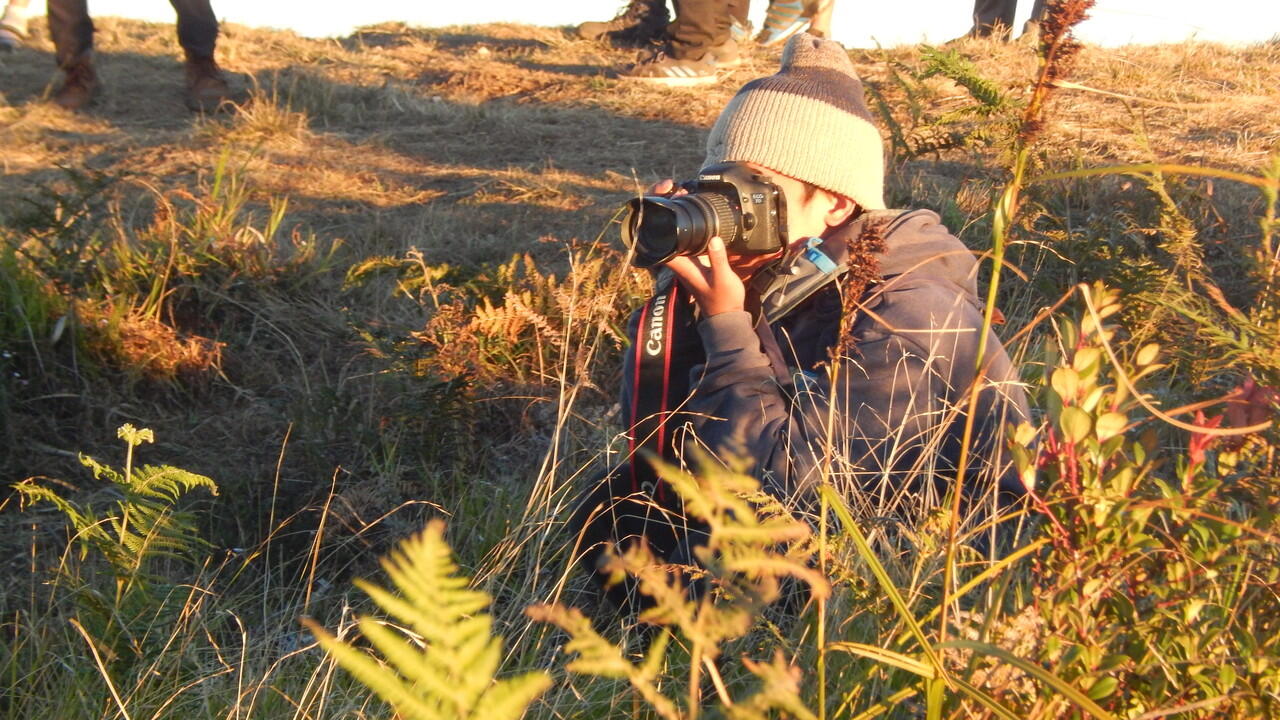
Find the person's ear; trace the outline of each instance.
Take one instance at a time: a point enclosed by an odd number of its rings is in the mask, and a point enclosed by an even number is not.
[[[855,216],[860,209],[857,203],[851,199],[837,194],[822,191],[829,199],[829,208],[824,216],[825,224],[829,227],[836,227],[844,223],[851,217]]]

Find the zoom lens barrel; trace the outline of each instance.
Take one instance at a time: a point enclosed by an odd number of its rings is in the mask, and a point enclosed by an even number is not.
[[[699,192],[672,198],[657,196],[645,196],[629,201],[622,229],[623,242],[635,249],[632,264],[637,267],[646,268],[663,264],[678,255],[698,255],[704,251],[711,237],[719,235],[726,244],[732,243],[740,233],[739,213],[724,194],[716,192]]]

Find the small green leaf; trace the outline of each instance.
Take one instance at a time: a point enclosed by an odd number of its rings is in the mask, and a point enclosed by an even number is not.
[[[1073,369],[1062,367],[1055,369],[1051,377],[1051,384],[1054,389],[1062,399],[1064,403],[1069,403],[1075,401],[1079,387],[1079,376]]]
[[[1161,346],[1157,343],[1149,343],[1141,348],[1135,356],[1135,364],[1139,366],[1144,366],[1149,365],[1157,359]]]
[[[1118,684],[1118,680],[1114,677],[1110,676],[1106,676],[1096,681],[1088,690],[1088,697],[1093,700],[1098,700],[1107,697],[1114,691]]]
[[[1075,371],[1083,375],[1088,373],[1090,369],[1098,362],[1102,355],[1102,351],[1096,347],[1084,347],[1077,351],[1073,359],[1072,366]]]
[[[1081,408],[1092,413],[1106,392],[1107,388],[1103,386],[1097,386],[1091,390],[1080,405]]]
[[[1128,418],[1123,414],[1115,412],[1107,412],[1096,419],[1095,430],[1097,436],[1100,441],[1105,441],[1121,433],[1128,422]]]
[[[1026,421],[1022,421],[1016,428],[1013,436],[1014,442],[1023,447],[1029,446],[1034,440],[1037,434],[1036,428]]]
[[[1219,678],[1222,691],[1229,691],[1236,684],[1237,678],[1237,674],[1234,668],[1230,665],[1223,665],[1219,670]]]
[[[1089,435],[1092,429],[1092,421],[1087,412],[1075,407],[1064,407],[1059,418],[1059,424],[1065,436],[1070,442],[1077,443]]]

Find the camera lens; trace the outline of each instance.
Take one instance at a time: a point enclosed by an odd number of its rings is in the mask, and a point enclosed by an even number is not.
[[[622,235],[624,243],[635,248],[632,265],[644,268],[659,265],[678,255],[697,255],[704,251],[711,237],[718,235],[728,244],[735,240],[739,232],[737,213],[723,194],[715,192],[699,192],[673,198],[646,196],[629,201],[627,215],[623,222]]]

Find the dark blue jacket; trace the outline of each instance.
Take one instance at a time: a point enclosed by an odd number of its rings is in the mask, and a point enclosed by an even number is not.
[[[849,349],[832,368],[828,355],[839,339],[842,313],[840,283],[829,283],[768,325],[754,325],[751,312],[728,312],[698,321],[701,363],[688,368],[689,390],[671,430],[678,448],[695,443],[719,456],[743,458],[766,489],[798,509],[810,506],[828,446],[833,450],[828,479],[849,501],[875,512],[913,513],[934,504],[954,482],[970,389],[976,381],[980,393],[965,481],[968,502],[992,500],[1002,505],[1023,495],[1022,485],[1004,455],[1003,427],[1030,418],[1025,393],[1007,353],[994,333],[989,334],[982,374],[975,371],[983,308],[976,289],[977,262],[973,254],[942,225],[935,212],[869,211],[828,236],[820,247],[840,263],[850,240],[875,225],[887,248],[879,258],[880,280],[868,286],[859,301]],[[773,306],[798,279],[784,267],[760,293],[765,307]],[[623,376],[623,418],[629,418],[635,392],[633,353],[627,353]],[[632,317],[630,338],[635,343],[638,318]]]

